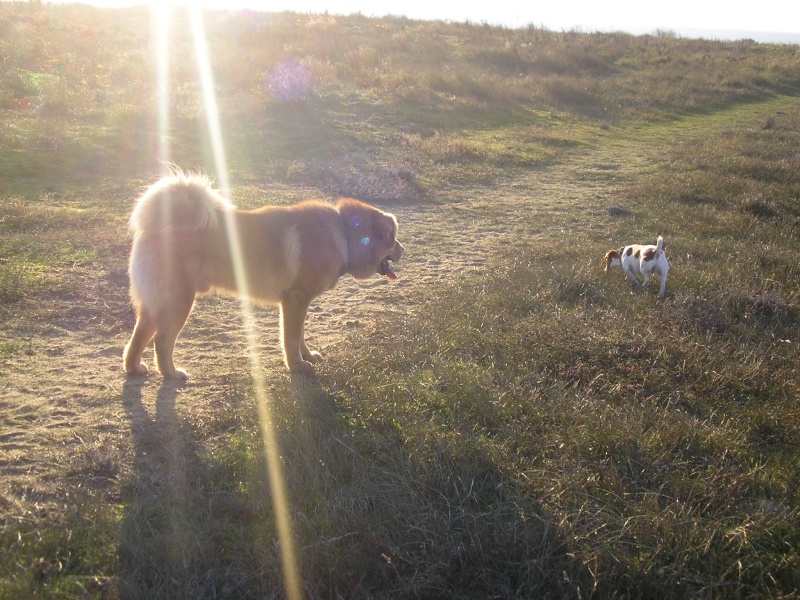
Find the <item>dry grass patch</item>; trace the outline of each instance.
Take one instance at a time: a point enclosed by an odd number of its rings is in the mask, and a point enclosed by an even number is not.
[[[258,311],[259,342],[291,508],[291,519],[305,597],[420,598],[790,596],[800,590],[798,370],[796,98],[775,96],[798,89],[795,47],[491,27],[404,19],[209,12],[207,27],[235,200],[243,208],[336,194],[361,196],[399,214],[408,280],[356,284],[346,280],[312,311],[311,333],[330,352],[316,384],[292,382],[280,365],[274,311]],[[122,378],[118,361],[133,320],[127,296],[127,218],[133,199],[158,173],[155,78],[148,11],[2,2],[0,9],[0,193],[0,385],[0,597],[265,598],[285,596],[270,481],[238,304],[225,298],[203,299],[181,341],[195,378],[182,387]],[[176,20],[170,87],[173,160],[186,169],[212,164],[186,16]],[[601,256],[612,245],[653,239],[663,232],[673,264],[665,302],[602,273]],[[305,78],[286,75],[285,64],[299,65]]]

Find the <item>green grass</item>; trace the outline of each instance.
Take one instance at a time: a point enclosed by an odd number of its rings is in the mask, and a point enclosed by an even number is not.
[[[268,366],[267,382],[292,511],[291,520],[306,598],[796,597],[800,592],[800,350],[800,174],[800,75],[796,46],[522,29],[356,16],[214,14],[206,21],[235,199],[243,208],[316,196],[351,195],[389,207],[424,210],[408,260],[442,259],[440,280],[413,284],[373,320],[355,323],[331,352],[316,385],[301,385]],[[285,594],[272,498],[251,373],[236,345],[235,317],[225,300],[205,300],[203,311],[232,322],[224,351],[187,388],[131,383],[106,368],[133,323],[127,295],[127,217],[134,197],[159,172],[155,72],[148,12],[3,2],[0,6],[0,348],[0,385],[46,401],[40,414],[2,398],[0,484],[0,598],[278,598]],[[170,86],[173,161],[214,172],[188,27],[174,29]],[[631,290],[619,273],[602,273],[605,250],[664,234],[672,267],[665,300]],[[463,235],[477,221],[497,238],[484,267],[452,279],[445,258],[482,241]],[[268,72],[288,59],[303,65],[310,77],[301,97],[287,103],[268,93]],[[44,429],[44,451],[31,456],[21,451],[25,430],[47,422],[51,412],[72,412],[70,430]],[[57,377],[80,367],[86,378],[75,385]]]
[[[798,310],[796,287],[753,288],[733,278],[689,291],[688,275],[677,275],[670,300],[659,303],[651,293],[634,301],[626,288],[610,290],[601,272],[589,273],[579,256],[589,245],[580,245],[554,264],[546,246],[531,245],[488,275],[441,290],[419,313],[430,316],[400,326],[391,342],[382,333],[391,323],[380,323],[359,350],[373,350],[337,382],[355,401],[365,440],[378,431],[398,449],[379,453],[394,462],[387,474],[411,468],[408,480],[424,482],[436,499],[434,513],[443,520],[459,508],[489,528],[469,530],[469,547],[499,553],[462,564],[457,534],[436,533],[452,554],[438,558],[442,583],[452,569],[461,569],[464,579],[489,582],[485,590],[474,589],[474,598],[498,589],[502,596],[570,595],[566,582],[588,594],[683,598],[696,595],[769,595],[797,590],[800,547],[797,535],[800,432],[796,402]],[[509,547],[495,536],[519,528],[523,514],[559,535],[554,540],[537,533],[551,560],[560,556],[565,576],[545,583],[524,568],[538,551],[523,539]],[[427,549],[402,552],[403,560],[419,566],[430,558]],[[401,548],[406,529],[394,529],[396,547]],[[504,554],[499,550],[522,550],[522,555]],[[389,365],[378,371],[368,365]]]

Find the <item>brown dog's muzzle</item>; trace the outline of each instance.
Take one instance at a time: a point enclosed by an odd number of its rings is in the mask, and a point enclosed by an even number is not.
[[[397,276],[389,262],[398,262],[402,257],[404,250],[403,246],[397,241],[395,241],[393,249],[380,263],[378,273],[387,277],[392,280],[396,280]]]

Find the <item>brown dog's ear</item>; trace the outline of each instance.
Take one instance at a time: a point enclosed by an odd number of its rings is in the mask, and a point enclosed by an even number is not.
[[[374,232],[381,242],[389,246],[393,245],[394,243],[397,230],[397,223],[394,215],[387,213],[375,214],[374,225]]]

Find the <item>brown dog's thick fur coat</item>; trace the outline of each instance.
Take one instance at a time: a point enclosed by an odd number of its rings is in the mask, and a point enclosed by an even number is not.
[[[310,351],[304,342],[304,322],[311,300],[333,287],[344,273],[363,280],[377,273],[393,279],[397,278],[388,261],[399,261],[404,249],[396,239],[397,223],[393,215],[353,199],[341,199],[335,204],[314,199],[289,207],[264,207],[254,211],[237,210],[201,176],[189,175],[177,171],[151,186],[138,201],[130,220],[133,241],[129,269],[132,301],[137,315],[136,326],[123,354],[124,368],[129,375],[145,375],[149,371],[141,359],[147,344],[154,338],[156,361],[160,372],[167,378],[186,379],[186,372],[174,366],[173,353],[176,340],[191,311],[197,294],[214,289],[281,307],[281,340],[285,363],[290,370],[313,371],[312,364],[322,359],[319,353]]]

